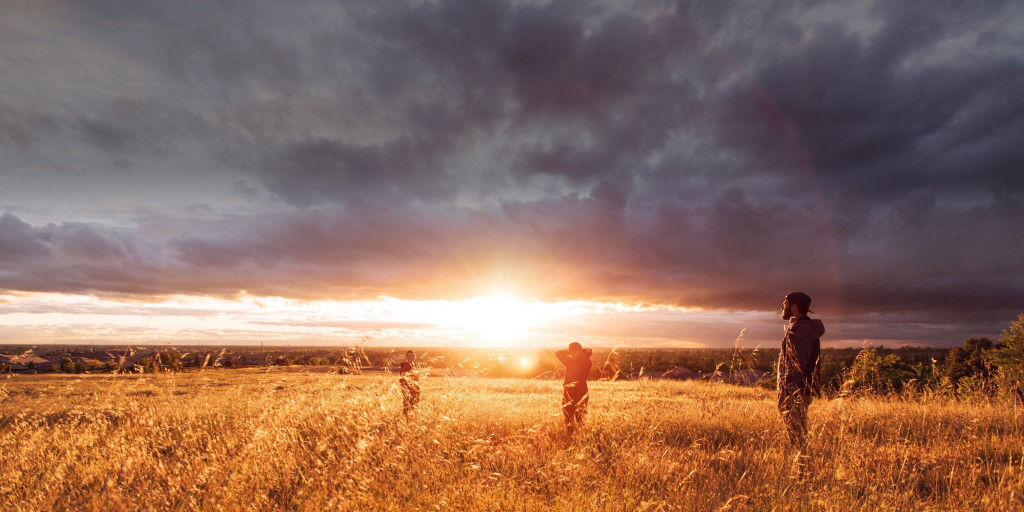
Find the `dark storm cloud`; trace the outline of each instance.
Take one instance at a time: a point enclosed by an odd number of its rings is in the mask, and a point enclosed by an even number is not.
[[[78,137],[84,142],[102,153],[119,156],[127,154],[142,155],[166,158],[174,152],[177,143],[184,138],[201,137],[207,127],[201,117],[185,109],[164,104],[156,99],[138,100],[118,99],[86,116],[79,116],[69,123]]]
[[[35,106],[30,110],[19,111],[0,101],[0,147],[5,145],[27,156],[32,163],[46,162],[56,167],[78,166],[94,164],[101,168],[112,163],[120,167],[128,167],[133,162],[145,163],[154,159],[164,159],[174,155],[181,146],[189,141],[196,141],[209,132],[207,124],[200,116],[183,107],[173,106],[154,99],[117,98],[98,106],[84,106],[76,113],[58,113],[54,106]],[[76,158],[68,158],[69,151],[74,153]],[[71,141],[79,143],[68,148]]]
[[[549,298],[608,298],[734,309],[773,309],[781,294],[803,287],[834,312],[949,314],[967,309],[986,321],[1024,311],[1024,246],[1011,241],[1024,225],[1024,98],[1024,61],[1020,57],[1022,9],[1012,2],[918,4],[882,2],[522,2],[486,0],[278,5],[133,3],[123,9],[104,2],[73,2],[58,15],[88,52],[117,57],[124,87],[70,93],[57,107],[6,99],[0,104],[0,144],[18,148],[33,164],[62,158],[56,148],[75,143],[119,166],[141,171],[157,158],[188,168],[223,167],[234,171],[255,198],[268,193],[286,212],[213,217],[166,235],[77,223],[33,226],[10,214],[0,221],[4,288],[129,293],[252,293],[328,297],[473,295],[502,284]]]
[[[437,169],[435,153],[437,147],[422,141],[398,140],[380,145],[356,145],[329,139],[315,139],[291,144],[267,157],[262,165],[267,172],[264,178],[267,186],[291,203],[307,205],[328,202],[345,202],[354,196],[365,195],[381,197],[393,196],[400,201],[410,198],[431,199],[449,199],[456,189],[451,177]]]
[[[551,175],[575,186],[590,187],[602,176],[632,172],[631,167],[643,158],[642,152],[661,148],[680,121],[672,120],[696,102],[685,80],[672,84],[672,70],[664,67],[671,60],[688,60],[697,43],[696,30],[675,18],[649,23],[638,17],[579,2],[558,2],[541,6],[491,2],[438,2],[403,11],[391,5],[377,9],[354,9],[351,15],[364,28],[358,35],[319,33],[308,66],[331,60],[354,61],[343,72],[346,86],[335,97],[321,98],[321,111],[335,114],[333,121],[305,128],[278,126],[278,140],[242,136],[254,145],[235,165],[257,169],[264,183],[288,202],[302,206],[348,201],[353,195],[388,196],[398,200],[447,201],[455,195],[455,188],[476,195],[487,193],[461,182],[457,169],[467,153],[490,138],[504,133],[502,145],[491,153],[492,162],[472,162],[476,169],[498,167],[498,173],[509,171],[527,187],[533,175]],[[493,158],[511,161],[509,170]],[[360,103],[376,107],[364,113]]]
[[[852,37],[839,35],[776,62],[760,73],[762,82],[797,131],[812,162],[826,184],[842,189],[848,187],[865,197],[885,201],[905,194],[924,183],[943,191],[990,186],[1009,177],[1008,185],[1020,188],[1019,169],[1024,165],[1019,131],[1014,130],[1022,104],[1018,98],[1005,98],[1001,90],[1018,88],[1024,78],[1024,64],[1019,59],[960,63],[955,67],[944,64],[911,71],[900,69],[902,61],[880,63],[879,53],[889,60],[902,49],[885,38],[866,48]]]
[[[38,139],[58,133],[60,126],[51,116],[44,112],[23,111],[0,101],[0,145],[8,145],[26,149]]]
[[[10,214],[4,214],[0,219],[0,248],[4,249],[0,253],[3,259],[9,261],[15,261],[49,254],[49,246],[45,237],[36,233],[31,226],[15,216]]]
[[[159,248],[128,233],[96,225],[77,223],[50,224],[34,228],[9,212],[0,217],[0,272],[4,289],[80,293],[150,294],[170,292],[159,287],[157,274],[163,264]]]

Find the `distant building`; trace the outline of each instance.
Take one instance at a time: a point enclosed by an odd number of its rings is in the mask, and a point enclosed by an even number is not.
[[[18,373],[29,373],[55,371],[59,369],[59,360],[40,356],[31,353],[31,351],[24,354],[16,355],[0,355],[0,363],[7,365],[11,372]]]

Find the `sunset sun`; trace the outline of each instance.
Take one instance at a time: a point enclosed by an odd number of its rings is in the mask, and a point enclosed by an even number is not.
[[[528,303],[511,296],[498,296],[479,297],[460,302],[449,303],[448,317],[443,321],[450,326],[463,329],[480,344],[490,346],[508,346],[524,339],[532,329],[541,325],[552,316],[552,304]]]

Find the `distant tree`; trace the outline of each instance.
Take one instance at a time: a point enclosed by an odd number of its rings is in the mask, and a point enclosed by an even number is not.
[[[951,348],[940,370],[939,381],[940,387],[947,389],[956,396],[973,393],[978,391],[985,392],[990,391],[992,387],[990,382],[992,376],[991,365],[985,354],[993,348],[993,342],[989,338],[967,338],[963,346]]]
[[[847,372],[847,366],[843,361],[828,357],[821,356],[819,366],[819,377],[822,387],[822,393],[833,394],[842,387],[844,373]],[[773,368],[775,376],[777,378],[777,369]]]
[[[999,344],[995,349],[988,352],[988,360],[996,366],[998,378],[997,380],[999,388],[1004,392],[1024,401],[1024,314],[1021,314],[1016,321],[1011,322],[1010,326],[1003,331],[999,339]]]
[[[171,348],[160,353],[159,356],[160,364],[164,365],[169,368],[176,370],[180,369],[183,355],[175,348]]]
[[[159,355],[154,354],[154,355],[147,356],[141,359],[134,365],[136,370],[142,373],[156,373],[159,369],[159,365],[160,359]]]
[[[843,390],[847,392],[862,391],[878,394],[884,394],[902,391],[905,382],[915,379],[919,373],[905,364],[897,354],[881,354],[874,348],[864,348],[858,355],[847,373],[847,377],[843,385]]]
[[[76,365],[71,359],[71,358],[66,356],[60,359],[59,366],[59,371],[66,373],[75,373],[76,369]]]

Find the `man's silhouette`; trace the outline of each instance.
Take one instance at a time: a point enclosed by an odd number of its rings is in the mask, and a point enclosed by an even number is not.
[[[783,342],[778,363],[778,406],[792,444],[800,447],[804,446],[807,429],[807,411],[811,401],[812,393],[820,395],[819,376],[820,338],[826,330],[821,320],[809,318],[811,298],[804,292],[794,292],[787,295],[784,300],[782,318],[789,321]]]
[[[572,342],[567,350],[557,351],[555,355],[566,366],[563,387],[563,394],[562,409],[567,430],[569,435],[573,435],[578,426],[582,425],[585,419],[587,405],[589,401],[589,393],[587,382],[592,366],[591,360],[592,350],[583,348],[578,342]]]

